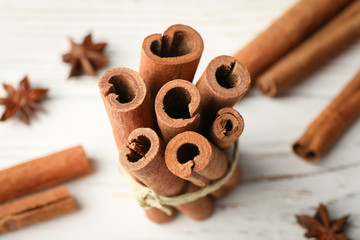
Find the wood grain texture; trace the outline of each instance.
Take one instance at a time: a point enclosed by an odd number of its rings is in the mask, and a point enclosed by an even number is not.
[[[160,33],[170,25],[178,23],[190,25],[203,36],[205,47],[194,82],[198,80],[210,60],[219,55],[232,55],[296,2],[296,0],[261,0],[247,1],[230,0],[225,4],[221,1],[166,1],[162,0],[150,1],[137,0],[133,1],[89,1],[1,0],[0,5],[0,81],[17,84],[27,73],[32,80],[34,87],[50,88],[48,100],[42,103],[47,113],[39,113],[29,127],[14,119],[0,124],[0,168],[4,168],[78,144],[83,145],[87,155],[95,164],[94,174],[68,183],[68,187],[78,202],[80,210],[76,213],[1,236],[4,240],[23,239],[33,235],[38,239],[118,239],[121,232],[121,239],[196,239],[299,240],[303,239],[304,230],[295,223],[295,214],[312,214],[319,202],[329,204],[329,209],[335,219],[347,213],[352,214],[348,235],[354,239],[360,238],[360,183],[360,138],[360,121],[355,123],[332,151],[316,164],[305,163],[291,152],[291,144],[317,115],[357,72],[359,67],[360,43],[353,45],[285,95],[277,99],[268,99],[253,88],[235,107],[245,119],[245,129],[240,139],[240,162],[245,180],[226,197],[218,201],[213,216],[204,222],[190,222],[186,216],[180,216],[174,221],[164,226],[157,226],[149,221],[133,199],[115,197],[115,192],[130,193],[129,189],[117,168],[118,153],[113,138],[110,124],[97,87],[97,81],[101,73],[110,68],[121,66],[138,69],[140,61],[141,45],[144,38],[153,33]],[[93,34],[94,41],[108,41],[108,46],[105,51],[112,63],[105,69],[99,69],[97,78],[87,76],[66,80],[69,66],[61,61],[61,55],[69,49],[67,36],[71,36],[79,42],[90,30]],[[5,94],[0,88],[0,97]]]

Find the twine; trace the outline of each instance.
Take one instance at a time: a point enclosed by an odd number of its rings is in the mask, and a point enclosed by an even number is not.
[[[135,196],[130,196],[127,194],[117,194],[124,197],[129,197],[136,198],[140,206],[147,209],[154,207],[159,209],[166,213],[167,215],[171,215],[171,209],[165,206],[174,206],[183,204],[191,202],[203,197],[220,188],[227,182],[232,175],[237,165],[238,161],[238,155],[239,149],[237,140],[234,145],[233,155],[230,161],[230,166],[225,176],[209,185],[197,191],[183,194],[171,197],[162,196],[158,194],[150,188],[147,187],[139,183],[119,164],[119,167],[123,173],[124,177],[135,194]]]

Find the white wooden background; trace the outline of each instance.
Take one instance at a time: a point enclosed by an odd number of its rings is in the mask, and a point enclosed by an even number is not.
[[[360,239],[360,121],[356,122],[338,143],[335,149],[317,164],[312,164],[302,161],[291,152],[291,145],[303,132],[308,125],[360,68],[360,42],[354,45],[281,98],[269,99],[253,89],[236,107],[244,117],[246,126],[241,142],[240,164],[244,172],[244,182],[227,197],[217,202],[215,212],[211,218],[202,222],[196,222],[183,215],[167,225],[157,225],[148,221],[134,200],[116,197],[116,193],[131,193],[117,168],[117,153],[108,119],[97,88],[97,79],[105,69],[122,66],[138,69],[142,39],[152,33],[161,33],[171,24],[182,23],[193,27],[203,36],[205,48],[196,77],[197,80],[210,60],[220,54],[232,54],[250,40],[273,20],[291,6],[297,0],[209,1],[168,1],[164,0],[150,1],[141,0],[127,1],[64,0],[60,1],[34,0],[30,1],[0,0],[0,81],[16,84],[27,74],[35,87],[50,87],[49,98],[42,103],[47,113],[37,113],[38,118],[27,127],[15,119],[0,123],[0,168],[4,168],[78,144],[82,144],[95,167],[93,175],[66,183],[81,208],[78,212],[1,236],[1,239],[220,239],[271,239],[303,239],[304,230],[296,224],[294,214],[313,214],[316,206],[321,202],[328,204],[333,217],[351,213],[348,235],[354,239]],[[112,62],[108,67],[100,70],[97,77],[81,77],[67,80],[69,66],[61,61],[61,54],[69,50],[68,35],[79,41],[89,32],[93,32],[95,41],[108,41],[106,52]],[[5,94],[1,88],[0,97]]]

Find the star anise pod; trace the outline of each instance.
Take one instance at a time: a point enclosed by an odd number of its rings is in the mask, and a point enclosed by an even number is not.
[[[12,85],[3,83],[3,86],[7,94],[7,98],[0,98],[0,105],[5,105],[5,111],[1,117],[0,121],[4,121],[13,116],[19,111],[20,120],[29,125],[29,120],[34,117],[34,111],[36,110],[43,111],[42,107],[36,102],[42,100],[46,95],[49,89],[44,89],[38,88],[34,89],[30,89],[30,84],[27,76],[19,83],[19,90],[16,90]]]
[[[346,235],[342,234],[342,232],[349,217],[349,215],[343,217],[334,221],[330,221],[329,213],[325,205],[320,204],[314,217],[309,216],[305,215],[296,215],[297,221],[302,227],[307,228],[307,232],[305,233],[305,237],[310,238],[314,238],[317,240],[351,240]]]
[[[81,45],[76,44],[71,38],[69,40],[71,44],[71,52],[67,53],[62,56],[63,61],[71,64],[71,69],[68,78],[70,78],[73,76],[79,76],[84,72],[89,75],[94,76],[96,75],[96,69],[100,68],[104,66],[108,63],[108,58],[103,55],[103,51],[107,44],[105,43],[93,43],[91,34],[88,34],[84,39]]]

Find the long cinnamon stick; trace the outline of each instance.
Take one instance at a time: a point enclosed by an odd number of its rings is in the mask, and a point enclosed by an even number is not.
[[[128,139],[128,144],[120,149],[119,162],[129,173],[133,175],[146,185],[157,193],[166,196],[175,196],[188,190],[185,186],[186,182],[180,178],[171,173],[166,166],[164,158],[165,144],[153,130],[149,128],[138,128],[131,133]],[[197,220],[204,219],[210,215],[212,211],[208,209],[204,210],[200,208],[197,209],[195,205],[203,203],[209,205],[207,197],[180,206],[182,207],[179,210],[186,214],[190,217]]]
[[[311,124],[303,135],[296,142],[293,146],[293,149],[297,155],[308,161],[314,161],[320,158],[336,141],[360,115],[360,72],[358,72],[356,76],[350,81],[340,93]]]
[[[0,171],[0,202],[1,202],[49,187],[71,179],[85,175],[91,172],[91,167],[82,147],[80,146],[75,147],[40,158],[6,169]]]
[[[141,76],[144,80],[151,96],[155,98],[157,91],[167,82],[174,79],[182,79],[192,81],[195,73],[204,48],[204,43],[199,33],[192,28],[185,25],[177,24],[171,26],[165,31],[163,35],[159,34],[153,34],[145,38],[143,42],[141,56],[140,67],[139,71]]]
[[[192,83],[185,80],[177,79],[178,80],[173,80],[165,84],[159,91],[155,100],[155,109],[157,121],[164,141],[167,142],[172,138],[178,134],[185,131],[198,131],[200,126],[200,94],[198,89]]]
[[[0,205],[0,233],[4,233],[28,226],[29,225],[44,221],[50,219],[75,211],[77,208],[74,201],[66,187],[63,186],[32,195]]]
[[[234,142],[239,138],[242,133],[244,129],[244,121],[241,115],[236,110],[232,108],[227,107],[219,110],[216,115],[216,118],[212,126],[210,134],[210,138],[215,145],[224,151],[229,151]],[[211,193],[211,195],[220,198],[225,196],[237,185],[241,182],[242,176],[241,170],[239,166],[236,166],[235,171],[227,182],[219,189]]]
[[[272,97],[277,95],[285,91],[301,80],[307,75],[322,65],[337,54],[346,47],[360,38],[360,1],[355,1],[347,7],[336,17],[324,27],[296,48],[290,52],[267,70],[263,74],[259,76],[256,82],[256,86],[265,94]]]
[[[249,89],[251,80],[247,69],[232,57],[223,55],[215,58],[210,62],[196,85],[198,87],[201,97],[201,109],[208,115],[213,115],[220,109],[224,107],[232,107],[247,91]]]
[[[129,135],[133,130],[139,127],[154,127],[155,125],[154,109],[152,101],[149,101],[148,91],[144,82],[139,73],[127,68],[122,67],[120,68],[115,68],[107,71],[100,77],[98,85],[112,128],[116,144],[119,150],[125,142],[126,144]]]
[[[195,132],[187,131],[177,135],[167,144],[165,152],[165,161],[168,168],[172,173],[179,177],[190,181],[197,186],[204,187],[210,184],[210,180],[216,180],[222,177],[226,173],[228,166],[228,160],[225,153],[216,147],[200,134]]]
[[[264,31],[260,34],[242,49],[235,54],[236,59],[247,67],[253,80],[257,77],[257,75],[268,68],[290,50],[306,38],[311,33],[346,6],[352,0],[301,0],[274,22]]]

